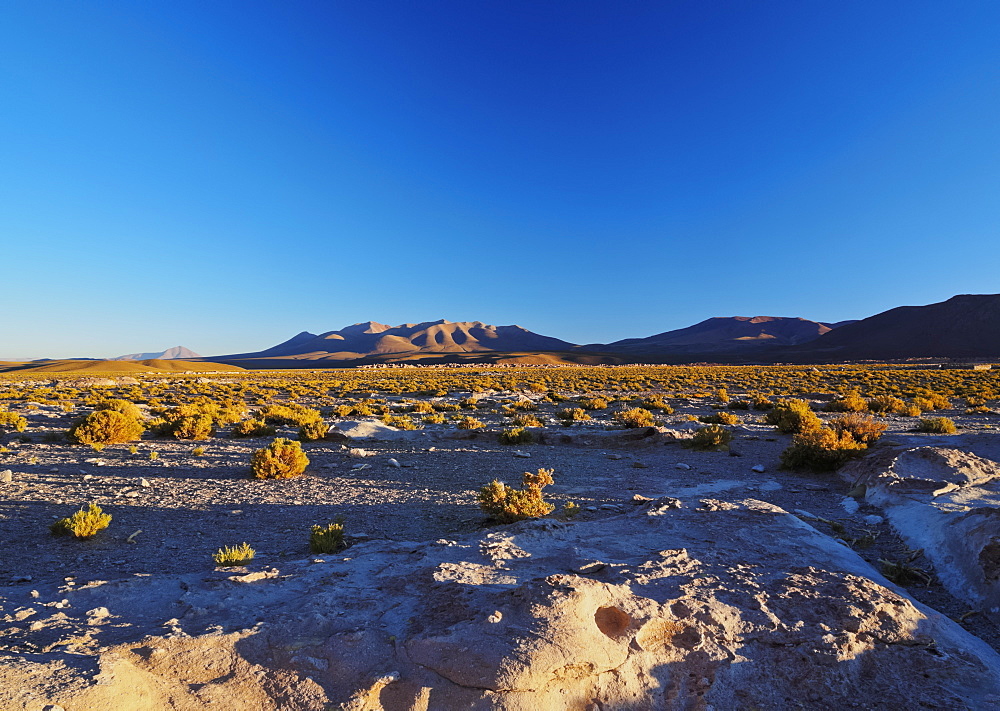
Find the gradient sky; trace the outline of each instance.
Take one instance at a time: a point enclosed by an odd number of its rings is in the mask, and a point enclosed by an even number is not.
[[[321,332],[368,319],[392,324],[442,319],[511,324],[579,343],[645,336],[721,315],[784,315],[830,321],[863,317],[895,306],[939,301],[957,293],[1000,293],[1000,2],[898,0],[621,2],[325,0],[321,2],[12,0],[0,4],[0,250],[5,295],[0,313],[0,357],[108,356],[184,345],[205,355],[262,349],[304,330]]]

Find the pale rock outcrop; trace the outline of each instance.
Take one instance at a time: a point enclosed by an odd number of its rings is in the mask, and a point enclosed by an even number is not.
[[[183,711],[206,708],[403,710],[454,709],[533,711],[548,709],[873,709],[924,708],[979,709],[1000,706],[1000,656],[952,621],[908,598],[846,547],[779,508],[762,502],[661,499],[639,505],[628,515],[576,524],[547,520],[522,523],[461,540],[418,543],[375,541],[358,544],[338,554],[246,570],[132,579],[59,592],[68,603],[54,611],[30,602],[25,585],[2,588],[7,616],[0,640],[9,652],[0,659],[0,708],[38,710],[47,702],[94,711],[167,707]]]

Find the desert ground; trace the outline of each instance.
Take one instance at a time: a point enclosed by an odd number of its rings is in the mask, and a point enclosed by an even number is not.
[[[297,613],[282,622],[268,611],[287,595],[312,595],[293,587],[326,565],[339,564],[346,579],[403,551],[486,550],[521,536],[586,534],[596,541],[573,543],[582,562],[531,573],[528,582],[568,575],[588,585],[621,586],[600,532],[622,544],[656,512],[695,517],[678,530],[696,538],[684,546],[664,535],[662,550],[710,550],[734,577],[741,564],[791,572],[791,563],[864,581],[873,605],[908,605],[941,628],[928,640],[911,630],[884,649],[945,649],[969,657],[981,678],[942,682],[951,708],[976,708],[1000,685],[995,572],[987,560],[993,530],[960,536],[983,539],[969,566],[925,532],[947,536],[951,523],[899,508],[898,491],[910,506],[920,498],[894,481],[879,488],[884,472],[900,472],[908,456],[937,457],[965,480],[928,488],[924,508],[951,514],[942,497],[964,495],[948,505],[977,513],[994,506],[989,482],[1000,473],[993,454],[1000,380],[995,372],[872,366],[683,368],[648,366],[627,368],[480,368],[214,373],[9,374],[0,383],[1,408],[25,422],[5,425],[0,457],[0,703],[5,709],[190,707],[216,702],[216,708],[448,708],[708,708],[707,703],[782,704],[750,682],[734,693],[720,653],[698,688],[663,681],[621,689],[605,681],[566,682],[566,668],[601,667],[597,662],[569,660],[549,679],[522,687],[462,682],[428,662],[443,688],[416,677],[402,660],[382,678],[363,665],[333,673],[330,659],[319,662],[241,649],[227,634],[251,640],[262,625],[302,623]],[[859,396],[864,403],[891,396],[921,411],[858,413],[886,427],[878,439],[836,467],[789,466],[781,457],[796,437],[767,421],[774,403],[793,398],[806,401],[826,428]],[[251,456],[280,436],[297,442],[301,429],[273,409],[266,435],[236,437],[233,428],[277,405],[319,414],[326,436],[300,442],[309,463],[302,475],[256,479],[251,470]],[[524,472],[551,470],[553,481],[542,493],[555,508],[542,519],[503,524],[482,509],[476,493],[493,479],[517,487]],[[73,425],[111,399],[136,404],[147,431],[131,441],[104,445],[73,442]],[[152,666],[142,649],[174,649],[198,642],[201,655],[225,646],[225,664],[255,664],[254,678],[271,680],[241,693],[236,673],[192,677],[183,663]],[[892,692],[930,699],[942,689],[905,677],[914,660],[897,658],[881,672],[836,672],[886,683],[884,693],[853,700],[856,708],[897,708]],[[697,512],[737,516],[749,511],[777,516],[788,529],[759,553],[771,563],[750,565],[762,544],[744,527],[698,528]],[[50,524],[94,503],[112,517],[109,527],[86,539],[51,534]],[[171,414],[186,405],[215,413],[211,429],[192,439],[169,431]],[[527,583],[513,578],[499,584],[467,557],[435,562],[478,590]],[[272,590],[235,617],[205,612],[232,600],[227,586]],[[344,548],[322,554],[310,549],[310,528],[343,521]],[[119,659],[128,649],[139,655],[117,684],[141,684],[147,691],[130,698],[102,673],[108,658]],[[782,697],[802,708],[842,708],[843,698],[817,681],[816,690]],[[245,542],[255,550],[253,559],[233,568],[216,566],[213,553]],[[387,588],[386,598],[415,598],[446,580],[438,572],[430,583],[414,571],[412,587]],[[695,433],[721,417],[731,441],[703,448],[693,446]],[[957,427],[955,434],[916,431],[928,418],[949,418]],[[390,646],[437,631],[413,628],[413,615]],[[620,413],[637,408],[649,418],[625,423]],[[506,571],[524,551],[491,562]],[[508,650],[494,661],[500,668],[524,650]],[[831,635],[846,633],[830,618],[822,623]],[[354,621],[351,634],[364,634],[368,623]],[[691,666],[694,652],[670,662]],[[201,603],[180,603],[197,589]],[[963,576],[981,576],[974,592]],[[904,481],[931,479],[924,469]],[[699,586],[721,578],[705,574]],[[308,677],[298,693],[286,691]],[[860,604],[848,595],[840,606]],[[809,584],[795,594],[808,599]]]

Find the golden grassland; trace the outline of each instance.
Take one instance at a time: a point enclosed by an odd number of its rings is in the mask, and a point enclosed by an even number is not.
[[[243,371],[240,367],[232,365],[197,361],[152,359],[139,361],[97,360],[85,360],[68,359],[26,362],[0,362],[0,373],[26,372],[31,373],[56,373],[107,374],[129,374],[141,372],[181,372],[185,371],[196,372]]]

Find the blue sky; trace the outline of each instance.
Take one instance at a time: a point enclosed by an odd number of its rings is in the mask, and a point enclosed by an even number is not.
[[[0,357],[109,356],[182,344],[206,355],[265,348],[303,330],[322,331],[369,319],[392,324],[443,318],[511,324],[583,344],[649,335],[721,315],[783,315],[835,321],[966,293],[1000,293],[1000,2],[728,2],[304,1],[128,2],[13,0],[0,5],[0,238],[6,298],[0,317]]]

